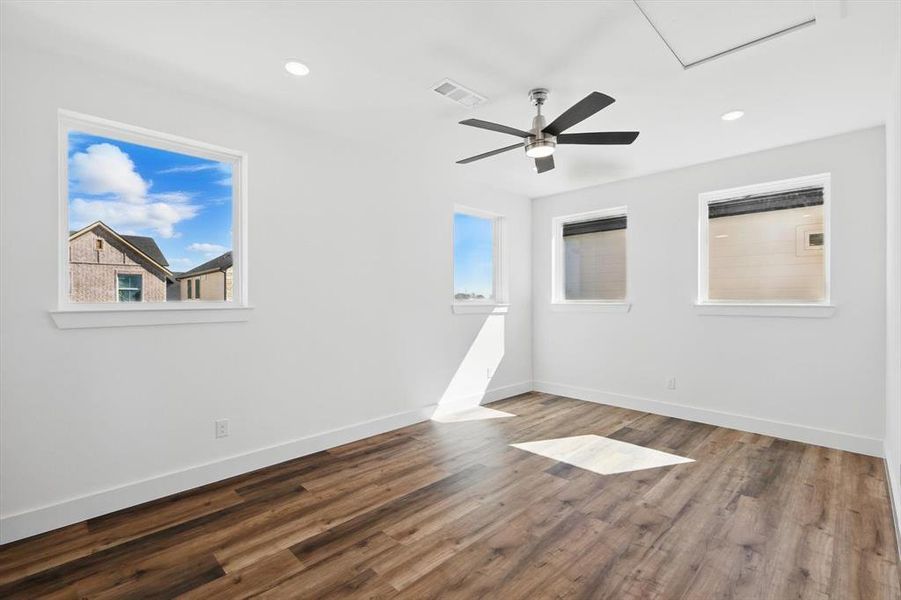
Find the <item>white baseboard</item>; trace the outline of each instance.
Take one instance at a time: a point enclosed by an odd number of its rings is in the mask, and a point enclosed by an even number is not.
[[[213,462],[123,485],[36,509],[0,518],[0,544],[7,543],[194,488],[316,452],[410,425],[430,418],[438,405],[430,405],[414,410],[391,415],[306,437]],[[474,403],[495,401],[532,390],[531,381],[490,389],[482,394],[452,400],[453,404],[468,402]]]
[[[533,388],[531,380],[514,384],[493,388],[480,393],[472,394],[449,399],[445,399],[440,402],[441,407],[469,406],[493,402],[532,391]]]
[[[879,439],[771,420],[656,400],[549,382],[534,381],[533,389],[536,391],[647,412],[791,440],[874,456],[882,457],[884,452],[883,440]]]
[[[0,543],[10,542],[180,492],[323,450],[430,419],[436,404],[414,410],[395,414],[329,431],[243,454],[90,494],[37,509],[4,517],[0,521]]]

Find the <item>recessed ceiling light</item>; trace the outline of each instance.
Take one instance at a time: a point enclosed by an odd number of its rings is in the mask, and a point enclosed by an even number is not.
[[[743,117],[745,113],[741,110],[734,110],[725,113],[721,115],[721,119],[725,121],[732,121],[737,120]]]
[[[297,76],[304,76],[310,74],[310,69],[305,64],[295,60],[288,60],[284,66],[286,71],[291,74]]]
[[[724,239],[729,237],[728,234],[718,234],[720,235],[716,235],[715,238],[720,239]]]

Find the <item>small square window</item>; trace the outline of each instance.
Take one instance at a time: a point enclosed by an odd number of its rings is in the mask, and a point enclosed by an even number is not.
[[[117,296],[118,302],[142,302],[142,278],[141,274],[123,274],[117,274]]]
[[[827,237],[829,175],[821,175],[702,194],[699,207],[702,212],[700,289],[699,298],[701,302],[722,303],[790,303],[817,304],[829,302]]]
[[[95,240],[95,247],[97,251],[102,251],[104,246],[103,241],[103,240],[99,238]]]
[[[582,302],[596,303],[625,302],[627,295],[627,216],[625,207],[561,217],[554,220],[554,242],[555,248],[553,301],[557,303]]]

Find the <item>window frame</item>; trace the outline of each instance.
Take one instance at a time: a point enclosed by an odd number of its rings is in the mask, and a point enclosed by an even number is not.
[[[452,226],[451,247],[451,287],[452,311],[456,314],[502,314],[507,312],[509,307],[509,294],[507,253],[507,231],[506,216],[487,210],[456,204],[453,208],[453,215],[462,214],[483,219],[490,219],[493,224],[493,275],[492,279],[493,291],[492,298],[459,300],[455,298],[455,276],[454,235]]]
[[[119,293],[122,290],[137,290],[139,294],[139,300],[133,302],[131,301],[126,301],[125,303],[130,304],[144,302],[143,285],[143,276],[141,273],[121,272],[116,272],[116,293],[117,303],[124,303],[120,298]],[[119,278],[123,276],[131,277],[135,276],[138,277],[140,282],[139,287],[135,288],[128,287],[124,289],[121,285]]]
[[[831,233],[831,173],[823,173],[705,192],[698,195],[698,271],[696,305],[701,315],[777,316],[792,317],[829,317],[835,312],[832,302],[831,269],[832,238]],[[785,192],[806,187],[823,187],[823,224],[824,298],[818,302],[801,301],[709,300],[709,223],[708,208],[711,203],[752,195]]]
[[[575,312],[628,312],[631,308],[631,270],[629,266],[630,246],[630,227],[628,205],[624,205],[558,216],[552,219],[551,297],[550,302],[552,310]],[[617,217],[626,217],[626,294],[624,299],[612,299],[608,300],[598,299],[567,299],[565,293],[565,248],[563,232],[564,226],[568,224]]]
[[[247,187],[248,157],[246,152],[226,148],[187,138],[59,108],[57,115],[58,135],[58,259],[57,305],[49,311],[58,327],[63,329],[118,326],[243,321],[248,320],[251,307],[248,296]],[[182,303],[178,302],[90,303],[74,303],[70,301],[69,265],[68,172],[68,136],[73,130],[209,160],[228,163],[232,165],[232,224],[233,288],[232,301],[226,302]]]

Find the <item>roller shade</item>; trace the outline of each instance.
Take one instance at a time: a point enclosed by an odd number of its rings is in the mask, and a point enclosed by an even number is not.
[[[570,223],[563,224],[563,236],[568,236],[624,229],[627,227],[627,217],[623,215],[621,216],[611,217],[586,221]]]
[[[708,215],[710,219],[722,217],[789,209],[823,205],[823,187],[813,187],[769,194],[754,195],[712,203],[708,205]]]

